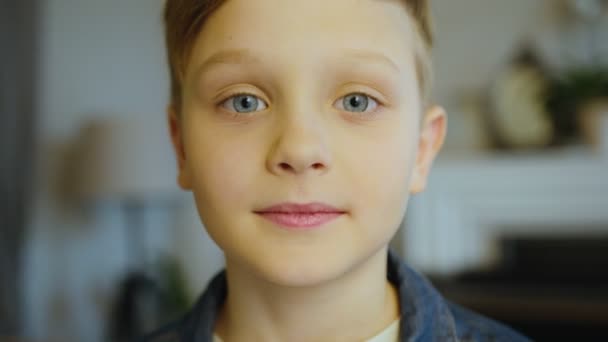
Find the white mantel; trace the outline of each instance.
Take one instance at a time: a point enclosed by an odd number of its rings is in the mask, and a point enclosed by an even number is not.
[[[496,155],[459,158],[441,157],[434,167],[427,191],[412,198],[400,242],[407,260],[421,271],[439,274],[448,274],[469,268],[491,264],[495,257],[497,237],[503,233],[532,234],[552,234],[569,233],[592,234],[608,234],[608,159],[581,148],[538,153]]]

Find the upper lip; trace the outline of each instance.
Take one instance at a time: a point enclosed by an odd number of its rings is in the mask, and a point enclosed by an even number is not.
[[[344,213],[345,211],[327,204],[317,202],[315,203],[307,203],[303,204],[293,203],[282,203],[278,204],[259,210],[254,211],[257,213]]]

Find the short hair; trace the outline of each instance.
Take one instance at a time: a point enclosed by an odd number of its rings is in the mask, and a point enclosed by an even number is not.
[[[208,18],[226,0],[166,0],[164,11],[164,21],[165,37],[170,76],[170,98],[171,104],[179,113],[181,109],[181,100],[184,74],[196,40],[204,24]],[[415,61],[421,96],[424,103],[428,102],[432,81],[432,71],[431,50],[433,46],[433,34],[429,4],[430,0],[398,0],[404,3],[415,24],[415,32],[418,39],[414,39]]]

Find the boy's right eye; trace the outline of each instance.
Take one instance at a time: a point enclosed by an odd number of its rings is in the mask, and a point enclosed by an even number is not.
[[[267,108],[267,104],[261,99],[257,96],[250,94],[240,93],[242,94],[235,94],[229,97],[229,98],[222,102],[221,106],[229,111],[237,113],[250,113],[259,111],[263,110]]]

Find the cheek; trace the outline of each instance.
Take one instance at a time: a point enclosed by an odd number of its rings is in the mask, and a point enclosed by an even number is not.
[[[357,153],[352,155],[349,162],[352,166],[348,168],[351,175],[351,183],[356,185],[353,189],[352,197],[358,210],[372,225],[374,221],[383,220],[388,224],[392,224],[399,220],[404,212],[408,197],[409,189],[409,183],[415,160],[415,143],[417,139],[415,132],[407,129],[402,129],[397,132],[392,132],[372,141],[363,142],[355,149]]]
[[[250,141],[247,145],[236,139],[232,139],[215,131],[209,130],[205,131],[201,130],[191,135],[187,143],[188,161],[191,171],[195,195],[204,206],[216,213],[232,209],[246,203],[251,196],[251,189],[260,168],[255,146]]]

